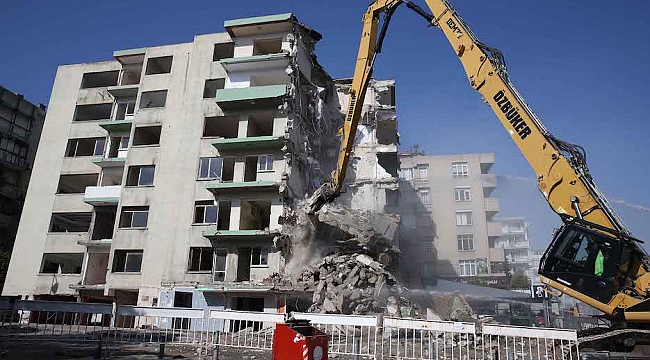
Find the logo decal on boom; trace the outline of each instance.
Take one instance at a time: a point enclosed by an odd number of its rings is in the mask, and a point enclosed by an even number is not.
[[[451,29],[453,34],[457,34],[457,38],[460,38],[463,34],[459,26],[454,22],[453,18],[449,18],[446,22],[446,23],[450,29]]]
[[[493,99],[496,103],[497,107],[501,110],[508,120],[514,129],[518,134],[522,140],[532,133],[531,129],[529,127],[523,119],[519,113],[519,108],[514,108],[512,104],[506,96],[504,90],[499,90],[493,97]]]

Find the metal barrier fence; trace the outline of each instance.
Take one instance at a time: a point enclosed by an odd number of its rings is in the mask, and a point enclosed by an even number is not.
[[[206,352],[216,347],[227,347],[266,350],[272,349],[275,324],[285,322],[285,314],[182,308],[155,308],[98,304],[19,300],[12,303],[0,301],[0,340],[23,340],[92,341],[106,343],[152,343],[172,345],[192,345]],[[475,324],[469,323],[404,319],[379,316],[362,316],[292,313],[293,318],[307,320],[329,336],[329,353],[358,358],[423,360],[428,359],[514,359],[531,360],[554,359],[578,360],[576,331],[569,330],[493,325],[484,325],[479,329]]]

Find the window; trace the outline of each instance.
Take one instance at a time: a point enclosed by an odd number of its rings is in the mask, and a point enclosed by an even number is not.
[[[104,120],[110,120],[113,106],[112,102],[107,104],[78,105],[77,104],[75,112],[74,121],[81,121]]]
[[[62,232],[66,233],[71,232],[88,232],[90,228],[92,213],[88,212],[68,212],[64,213],[53,213],[51,219],[49,232]]]
[[[225,279],[226,265],[226,261],[227,253],[226,249],[214,249],[213,276],[213,281],[224,281]]]
[[[455,187],[454,189],[454,193],[455,201],[460,202],[466,202],[471,200],[471,196],[470,187]]]
[[[281,38],[276,38],[272,39],[263,39],[254,41],[253,50],[253,55],[265,55],[279,53],[281,52],[282,40]]]
[[[212,247],[191,247],[189,256],[188,271],[211,271],[213,264],[213,251]]]
[[[139,109],[155,108],[164,107],[166,104],[167,90],[159,90],[157,91],[153,91],[143,92],[141,96],[140,104]]]
[[[429,189],[419,189],[418,191],[418,195],[422,204],[429,204]]]
[[[143,254],[143,250],[115,250],[113,260],[112,273],[126,273],[141,272],[141,267]]]
[[[81,274],[84,253],[45,253],[44,252],[40,269],[40,274]]]
[[[104,152],[105,146],[105,138],[88,138],[84,139],[69,139],[66,152],[66,157],[94,156],[102,156]]]
[[[252,247],[251,256],[251,266],[267,266],[268,253],[268,249],[263,247]]]
[[[470,260],[459,260],[460,277],[461,276],[475,276],[477,272],[476,269],[476,261],[477,260],[474,259]]]
[[[274,115],[274,111],[263,111],[265,112],[260,112],[249,115],[248,120],[247,137],[268,136],[273,136]]]
[[[103,87],[116,86],[118,81],[119,71],[115,71],[95,72],[83,74],[81,86],[81,89],[94,88]]]
[[[128,120],[133,118],[135,111],[135,98],[131,101],[125,101],[117,102],[115,108],[114,120]]]
[[[234,57],[234,44],[233,42],[229,42],[227,43],[223,43],[215,44],[213,54],[213,61],[220,61],[221,59],[230,58]]]
[[[404,180],[405,180],[409,181],[413,179],[413,169],[411,168],[404,168],[406,169],[401,169],[401,175],[400,177]]]
[[[139,207],[123,207],[120,220],[120,228],[146,228],[148,223],[149,206],[141,206]]]
[[[161,134],[162,126],[144,126],[135,128],[134,135],[133,146],[160,145],[160,138]]]
[[[239,118],[236,116],[219,116],[215,117],[205,117],[203,137],[211,137],[234,138],[238,138]]]
[[[459,226],[471,226],[472,224],[472,212],[470,211],[457,211],[456,214],[456,225]]]
[[[217,224],[217,219],[218,207],[214,201],[198,201],[195,203],[194,222],[196,224]]]
[[[273,155],[260,155],[258,158],[258,171],[273,171],[273,163],[274,159]]]
[[[97,186],[99,174],[72,174],[70,175],[60,175],[59,181],[57,189],[57,194],[83,194],[87,186]]]
[[[424,252],[434,252],[435,250],[434,242],[432,241],[425,241],[423,247]]]
[[[164,57],[157,57],[148,59],[147,64],[145,75],[150,75],[170,73],[172,68],[173,56],[166,56]]]
[[[457,235],[458,251],[473,251],[474,249],[474,239],[472,234],[466,234],[464,235]]]
[[[417,174],[418,180],[428,180],[428,165],[424,164],[419,164],[417,168]]]
[[[217,90],[222,89],[224,89],[225,85],[225,78],[220,78],[216,79],[207,79],[205,82],[204,90],[203,94],[203,98],[215,98]]]
[[[468,163],[466,162],[452,162],[452,176],[455,177],[467,177],[468,175]]]
[[[130,166],[128,170],[126,186],[152,186],[154,181],[155,167],[154,165],[149,165],[145,166]]]
[[[223,163],[223,159],[219,157],[211,157],[209,158],[200,158],[199,175],[199,179],[220,179],[222,171]]]

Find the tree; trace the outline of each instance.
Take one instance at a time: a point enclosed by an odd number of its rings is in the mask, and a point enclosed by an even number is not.
[[[517,270],[513,276],[512,276],[510,285],[511,289],[529,289],[531,285],[530,280],[521,270]]]

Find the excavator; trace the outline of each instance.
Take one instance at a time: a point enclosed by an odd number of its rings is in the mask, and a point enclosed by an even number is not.
[[[601,311],[609,326],[585,335],[590,345],[608,342],[612,346],[629,350],[636,345],[648,344],[650,333],[650,258],[641,246],[642,241],[633,237],[594,182],[586,162],[586,153],[582,147],[561,140],[551,134],[526,103],[510,81],[503,55],[499,50],[482,43],[447,0],[425,0],[431,12],[408,0],[375,0],[368,8],[363,17],[363,29],[344,123],[339,130],[341,141],[336,167],[331,176],[308,200],[309,212],[313,214],[323,205],[334,200],[341,192],[349,163],[366,92],[392,16],[398,7],[403,4],[426,20],[429,26],[440,28],[464,67],[470,86],[480,93],[521,151],[535,172],[539,190],[562,222],[541,260],[539,270],[543,284],[562,294],[575,298]]]

